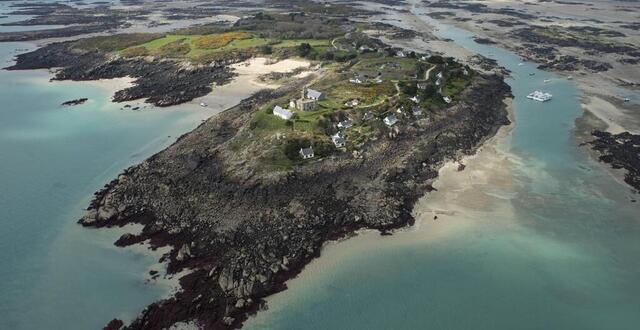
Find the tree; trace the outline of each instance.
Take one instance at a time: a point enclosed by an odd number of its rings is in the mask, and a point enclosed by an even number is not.
[[[271,45],[263,45],[261,48],[261,53],[269,55],[270,54],[272,54],[273,50]]]
[[[310,44],[308,43],[301,43],[298,47],[297,49],[298,53],[299,56],[304,57],[305,57],[311,52],[312,48]]]

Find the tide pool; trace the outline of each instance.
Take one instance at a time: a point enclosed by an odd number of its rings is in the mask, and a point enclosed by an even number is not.
[[[512,71],[512,78],[507,80],[514,93],[515,124],[510,133],[496,139],[459,174],[453,169],[444,172],[436,192],[425,196],[416,207],[418,222],[416,227],[387,238],[368,233],[346,241],[328,245],[319,260],[314,261],[300,276],[289,283],[291,289],[269,298],[269,310],[261,312],[247,322],[247,329],[617,329],[637,329],[640,323],[640,207],[629,200],[636,197],[628,187],[615,180],[602,165],[593,161],[578,146],[573,134],[574,120],[582,114],[578,98],[580,94],[572,83],[554,74],[538,70],[533,63],[518,64],[522,61],[513,54],[495,47],[475,43],[468,32],[430,20],[419,7],[412,12],[439,28],[440,37],[452,39],[469,50],[498,60],[499,64]],[[544,103],[528,100],[525,96],[537,88],[552,93],[554,100]]]

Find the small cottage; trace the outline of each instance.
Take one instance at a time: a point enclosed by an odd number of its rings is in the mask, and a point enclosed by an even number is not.
[[[278,117],[285,120],[289,120],[293,117],[293,113],[290,111],[281,107],[276,105],[273,110],[273,114]]]
[[[309,159],[314,157],[313,147],[312,149],[311,145],[309,148],[301,148],[299,152],[300,156],[304,159]]]
[[[349,119],[341,121],[337,125],[337,127],[341,129],[347,129],[352,127],[353,125],[353,121]]]
[[[340,132],[339,132],[332,136],[331,137],[332,141],[337,148],[341,148],[345,146],[346,144],[345,137],[344,139],[344,134]]]
[[[322,92],[312,89],[306,89],[306,91],[305,98],[318,101],[318,100],[322,99],[323,95]]]
[[[383,121],[386,125],[390,127],[396,124],[398,121],[397,116],[396,118],[395,114],[391,114],[387,116],[383,119]]]

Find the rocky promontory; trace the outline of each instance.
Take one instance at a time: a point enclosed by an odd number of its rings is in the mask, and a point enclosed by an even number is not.
[[[628,132],[613,134],[606,132],[597,130],[592,133],[596,140],[589,142],[593,149],[600,153],[599,160],[610,165],[613,169],[622,169],[626,170],[624,181],[638,191],[640,191],[640,135],[635,135]]]
[[[117,245],[129,245],[148,240],[154,247],[170,245],[174,250],[164,257],[170,273],[189,270],[180,280],[181,290],[173,296],[148,306],[126,329],[165,329],[178,322],[193,321],[207,329],[239,327],[246,318],[262,306],[264,297],[286,288],[284,283],[301,271],[310,260],[319,256],[323,243],[346,236],[361,228],[377,229],[383,232],[413,224],[411,212],[415,202],[432,188],[431,184],[445,160],[471,153],[500,127],[509,123],[504,99],[511,93],[500,76],[476,75],[453,106],[436,110],[430,119],[399,123],[389,134],[378,136],[357,153],[344,152],[311,161],[287,170],[266,170],[257,168],[251,154],[237,148],[234,141],[237,136],[250,130],[251,116],[267,102],[298,90],[301,85],[283,87],[277,90],[260,92],[238,105],[205,122],[163,151],[128,169],[95,195],[86,215],[78,222],[88,227],[107,227],[138,223],[145,227],[139,235],[125,234]],[[119,327],[123,324],[115,320],[109,324]]]
[[[83,81],[129,77],[135,78],[134,86],[116,92],[112,99],[116,102],[122,102],[146,98],[146,102],[162,107],[184,103],[210,93],[214,84],[222,85],[229,82],[234,75],[225,63],[216,63],[194,64],[186,61],[158,58],[125,58],[87,47],[83,48],[82,41],[72,41],[51,44],[28,53],[17,55],[16,64],[6,69],[13,70],[21,70],[61,68],[55,73],[54,80],[66,80]],[[245,58],[237,58],[236,61],[241,61]]]

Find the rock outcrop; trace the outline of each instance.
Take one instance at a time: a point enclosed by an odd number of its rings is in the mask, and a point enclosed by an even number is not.
[[[109,56],[102,52],[82,50],[75,46],[77,42],[64,42],[51,44],[31,52],[18,55],[16,64],[6,69],[15,70],[62,68],[55,75],[53,79],[82,81],[126,77],[131,77],[136,79],[133,86],[116,92],[112,99],[116,102],[122,102],[146,98],[146,102],[162,107],[184,103],[210,93],[214,84],[222,85],[229,82],[234,74],[222,63],[215,63],[195,65],[176,60],[145,58],[124,58],[117,56]],[[245,58],[237,58],[238,62]]]
[[[394,139],[381,138],[371,143],[354,157],[349,153],[325,158],[288,171],[261,171],[237,160],[230,142],[236,134],[247,127],[253,112],[266,102],[286,94],[286,90],[264,91],[205,122],[165,150],[128,169],[96,195],[87,213],[79,222],[84,226],[105,227],[136,223],[144,225],[142,234],[120,238],[119,243],[136,242],[149,239],[153,247],[169,245],[175,247],[168,257],[168,270],[171,274],[187,268],[192,271],[180,280],[182,289],[172,297],[148,306],[127,329],[162,329],[178,322],[194,321],[208,329],[237,327],[263,303],[261,298],[285,288],[284,282],[297,274],[312,259],[319,255],[323,243],[348,235],[361,228],[377,229],[383,233],[414,223],[411,211],[416,200],[432,189],[431,183],[442,163],[463,153],[472,153],[483,140],[493,135],[499,127],[509,123],[503,100],[511,94],[501,77],[478,75],[452,108],[445,109],[432,121],[400,124]]]
[[[623,169],[627,171],[623,180],[637,191],[640,191],[640,135],[635,135],[628,132],[624,132],[619,134],[613,134],[606,132],[596,130],[592,134],[596,139],[588,143],[600,154],[599,160],[608,164],[615,169]]]

